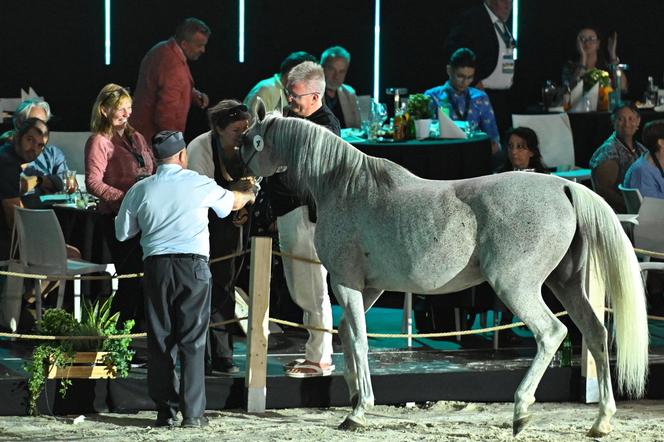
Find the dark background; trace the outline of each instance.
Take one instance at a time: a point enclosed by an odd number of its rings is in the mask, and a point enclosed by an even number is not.
[[[245,64],[238,63],[238,0],[200,1],[112,0],[112,65],[104,66],[103,35],[103,0],[0,0],[0,57],[2,64],[0,79],[0,97],[16,97],[21,89],[31,86],[50,103],[56,116],[51,124],[52,130],[87,130],[91,105],[103,85],[111,81],[133,88],[141,58],[151,46],[173,34],[176,24],[184,17],[195,16],[204,20],[213,30],[205,56],[190,65],[197,87],[209,95],[212,103],[227,97],[242,98],[256,82],[273,74],[285,56],[295,50],[306,50],[318,56],[328,46],[339,44],[350,50],[352,60],[347,82],[361,94],[372,94],[374,2],[370,0],[340,0],[332,1],[292,0],[286,1],[246,0],[246,29]],[[648,75],[653,75],[656,83],[661,84],[664,61],[659,47],[664,38],[664,2],[651,0],[613,1],[600,0],[572,1],[521,0],[519,18],[519,57],[515,87],[518,108],[539,102],[541,84],[548,79],[559,82],[562,63],[574,55],[574,39],[579,28],[586,23],[598,27],[603,34],[616,29],[619,33],[618,54],[622,61],[629,64],[630,95],[635,99],[641,96]],[[441,58],[442,46],[453,15],[475,3],[469,0],[425,1],[382,0],[381,16],[381,93],[389,86],[407,87],[413,93],[442,83],[445,60]],[[190,137],[206,129],[204,112],[192,109],[188,133]]]

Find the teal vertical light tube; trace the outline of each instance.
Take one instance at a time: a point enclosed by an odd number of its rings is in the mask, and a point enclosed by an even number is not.
[[[518,37],[519,31],[518,25],[519,7],[519,0],[513,0],[512,23],[513,37],[518,43],[519,39]],[[514,59],[517,60],[517,47],[514,50]]]
[[[111,65],[111,0],[104,0],[104,24],[105,34],[104,39],[105,61],[105,65]]]
[[[238,59],[239,63],[244,63],[245,59],[245,55],[244,51],[245,45],[245,0],[239,0],[239,24],[238,47]]]
[[[380,94],[380,16],[381,0],[375,0],[375,15],[374,38],[374,71],[373,94],[375,102],[379,102]]]

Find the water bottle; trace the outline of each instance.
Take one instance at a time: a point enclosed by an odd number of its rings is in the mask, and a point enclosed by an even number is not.
[[[560,359],[560,367],[571,367],[572,359],[572,344],[569,335],[567,335],[563,342],[561,346]]]

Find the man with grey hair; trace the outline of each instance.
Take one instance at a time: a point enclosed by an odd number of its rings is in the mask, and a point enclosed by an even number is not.
[[[188,113],[191,103],[203,109],[208,107],[209,97],[196,89],[187,61],[195,61],[203,54],[211,32],[210,28],[202,21],[196,18],[190,17],[181,22],[176,29],[175,36],[166,41],[162,41],[149,50],[142,61],[139,70],[130,124],[149,141],[155,133],[165,130],[185,131]]]
[[[62,191],[64,187],[62,177],[68,168],[64,153],[57,147],[48,143],[37,158],[26,165],[22,172],[24,179],[24,187],[23,203],[28,207],[40,206],[37,196]],[[21,102],[15,111],[13,117],[13,130],[8,131],[0,136],[0,145],[12,141],[17,130],[30,118],[38,118],[46,124],[52,116],[49,104],[45,101],[34,98]]]
[[[282,114],[288,103],[288,99],[286,95],[285,86],[287,82],[288,76],[292,68],[305,61],[314,61],[317,59],[312,55],[303,51],[297,51],[288,55],[282,62],[280,66],[280,71],[269,78],[260,81],[254,86],[244,99],[244,103],[250,110],[254,109],[258,97],[261,98],[267,111],[279,110]]]
[[[338,119],[342,128],[350,127],[359,128],[361,124],[359,106],[355,90],[350,86],[344,83],[348,70],[351,58],[349,52],[344,48],[340,46],[334,46],[327,49],[322,53],[320,62],[324,69],[326,85],[326,92],[324,97],[325,103]]]
[[[315,206],[300,199],[297,193],[289,188],[284,174],[278,174],[269,178],[266,190],[274,213],[277,217],[280,250],[285,253],[318,260],[314,244],[315,222]],[[341,134],[339,122],[322,100],[326,89],[323,68],[315,62],[307,61],[294,67],[288,75],[287,92],[289,105],[284,115],[308,120],[325,127],[337,135]],[[304,323],[311,326],[332,329],[332,315],[326,280],[327,272],[323,266],[285,258],[283,264],[287,285],[293,301],[304,311]],[[305,359],[296,360],[285,366],[287,376],[299,378],[330,375],[334,368],[332,361],[332,336],[328,333],[311,330],[305,348]]]

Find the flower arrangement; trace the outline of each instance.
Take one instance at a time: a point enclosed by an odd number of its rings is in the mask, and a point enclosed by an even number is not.
[[[610,76],[608,72],[597,68],[593,68],[588,71],[582,76],[584,93],[585,92],[589,91],[595,84],[599,83],[599,88],[610,87],[611,85],[611,80]]]
[[[412,94],[408,99],[407,106],[407,110],[410,115],[413,119],[426,119],[431,118],[431,112],[430,107],[431,99],[429,96],[422,94]]]

